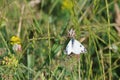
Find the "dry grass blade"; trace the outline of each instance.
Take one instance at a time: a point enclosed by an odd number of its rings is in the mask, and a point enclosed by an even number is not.
[[[119,37],[120,35],[120,12],[119,7],[117,3],[115,3],[114,6],[116,15],[115,19],[116,25],[115,27],[118,32]]]
[[[20,34],[22,22],[22,16],[24,11],[25,5],[23,5],[21,9],[21,15],[19,21],[18,27],[18,31],[17,36],[20,37]]]

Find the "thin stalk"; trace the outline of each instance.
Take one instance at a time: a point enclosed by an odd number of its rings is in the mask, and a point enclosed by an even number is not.
[[[48,44],[49,54],[49,56],[51,52],[50,48],[51,50],[51,46],[50,39],[51,39],[50,34],[50,27],[48,22]]]
[[[54,39],[54,37],[51,37],[47,36],[49,37],[43,37],[37,38],[29,39],[29,41],[33,41],[34,39],[34,41],[41,40],[48,40],[50,37],[50,39]]]
[[[50,38],[51,40],[50,33],[50,24],[49,26],[50,23],[48,21],[48,47],[49,53],[48,51],[49,57],[49,64],[51,64],[51,47]],[[50,67],[49,65],[49,69],[50,71]],[[50,74],[50,76],[51,76],[51,75]]]
[[[108,27],[108,32],[107,30],[108,33],[109,45],[111,45],[110,36],[110,18],[109,11],[108,2],[109,1],[105,0],[106,6],[107,15]],[[109,80],[112,80],[112,75],[111,62],[111,52],[109,48]]]
[[[81,74],[80,71],[81,73],[81,69],[80,66],[81,68],[80,60],[79,58],[79,67],[78,68],[79,72],[78,70],[79,74],[79,80],[81,80]]]
[[[103,76],[103,80],[105,80],[105,72],[104,69],[105,71],[104,64],[104,60],[102,59],[104,59],[102,50],[100,50],[101,63]]]

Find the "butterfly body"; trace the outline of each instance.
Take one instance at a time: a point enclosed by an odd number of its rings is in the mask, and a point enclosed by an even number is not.
[[[66,54],[70,55],[71,53],[78,54],[82,53],[86,53],[86,49],[85,48],[80,42],[73,38],[69,41],[69,42],[65,50]]]

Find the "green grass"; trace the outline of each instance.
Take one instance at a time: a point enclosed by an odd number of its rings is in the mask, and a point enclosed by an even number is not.
[[[114,7],[114,1],[112,0],[68,0],[72,5],[72,6],[68,4],[68,7],[64,6],[63,5],[64,0],[41,0],[40,4],[32,8],[28,5],[30,1],[28,0],[0,0],[0,80],[119,80],[120,78],[119,71],[120,73],[120,42],[118,34],[116,29],[114,28],[115,24],[115,16],[113,16],[115,12]],[[81,42],[87,49],[87,54],[80,54],[80,56],[73,55],[69,56],[64,54],[64,51],[69,39],[67,35],[69,29],[74,28],[76,32],[75,38]],[[10,43],[10,39],[13,35],[17,35],[21,38],[22,44],[22,52],[16,52],[12,50],[12,46]],[[6,56],[12,59],[12,54],[18,61],[17,66],[13,65],[3,65],[2,61],[3,61],[5,56]],[[24,4],[25,8],[21,10]],[[13,64],[16,61],[12,61]],[[120,2],[118,0],[118,5]],[[20,28],[20,33],[18,32]]]

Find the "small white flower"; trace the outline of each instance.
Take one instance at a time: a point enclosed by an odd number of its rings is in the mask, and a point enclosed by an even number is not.
[[[22,51],[21,45],[19,44],[14,44],[13,46],[13,50],[16,51]]]

